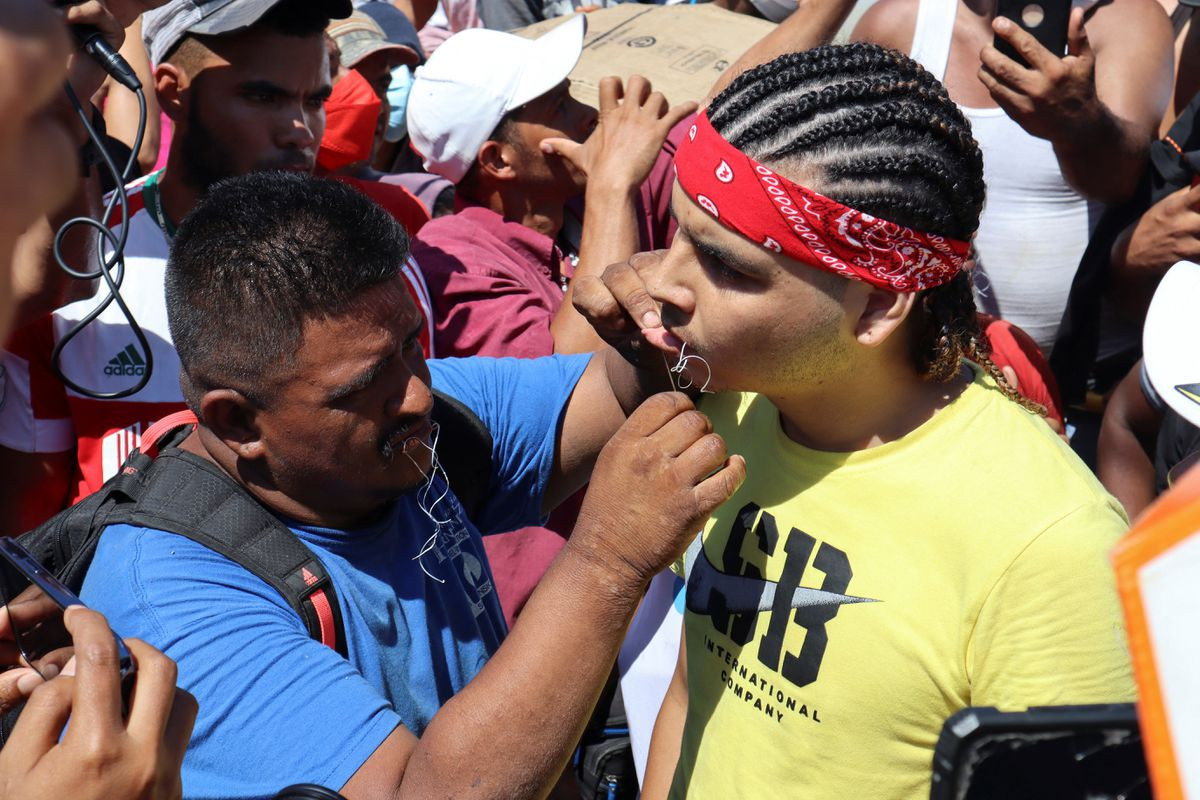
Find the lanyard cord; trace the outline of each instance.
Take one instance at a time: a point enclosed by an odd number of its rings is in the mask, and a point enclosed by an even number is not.
[[[147,385],[152,373],[153,357],[148,340],[119,292],[125,273],[124,251],[128,236],[130,220],[126,183],[134,165],[144,137],[147,118],[145,93],[140,87],[135,91],[139,106],[139,122],[131,154],[123,170],[118,168],[70,85],[66,83],[65,91],[103,163],[113,177],[116,186],[99,221],[87,216],[75,217],[65,222],[57,231],[53,242],[52,255],[59,268],[73,278],[90,281],[102,278],[108,292],[104,299],[68,330],[56,344],[51,354],[51,366],[54,373],[67,387],[79,394],[93,399],[119,399],[135,394]],[[103,392],[81,386],[64,373],[61,363],[63,349],[114,301],[128,322],[145,362],[144,372],[133,386],[116,391]],[[62,243],[67,233],[78,226],[91,228],[99,233],[96,245],[97,270],[77,270],[67,263],[62,252]],[[108,226],[113,213],[119,205],[121,212],[121,223],[116,233]],[[106,242],[113,251],[106,256],[104,250]]]
[[[158,181],[162,173],[152,173],[143,184],[142,190],[145,206],[154,221],[169,241],[173,240],[176,232],[176,227],[166,214],[161,197],[161,187]]]

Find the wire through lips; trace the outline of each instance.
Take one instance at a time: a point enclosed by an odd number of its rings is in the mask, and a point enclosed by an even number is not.
[[[450,523],[453,518],[439,519],[436,513],[438,505],[449,496],[449,484],[448,477],[437,455],[437,447],[441,427],[435,421],[431,424],[432,432],[432,445],[417,437],[410,437],[404,441],[403,453],[420,471],[421,467],[408,451],[407,444],[413,440],[430,451],[432,459],[426,482],[417,492],[416,501],[419,509],[434,525],[433,533],[429,536],[413,559],[417,561],[427,577],[444,584],[445,580],[432,574],[423,562],[423,558],[435,549],[442,527]],[[439,476],[442,482],[441,493],[431,501],[429,499],[435,490],[434,483]],[[451,505],[451,516],[455,513]]]
[[[710,393],[708,387],[711,380],[711,368],[707,361],[701,356],[696,354],[686,355],[687,342],[684,342],[681,346],[677,363],[672,368],[667,361],[665,352],[663,357],[673,388],[677,390],[685,390],[691,388],[695,385],[690,375],[687,371],[689,362],[697,361],[703,365],[706,371],[706,376],[703,384],[700,388],[700,393]],[[675,380],[675,375],[679,375],[679,381]]]

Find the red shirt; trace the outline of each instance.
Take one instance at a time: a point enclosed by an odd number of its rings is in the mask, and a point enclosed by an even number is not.
[[[985,314],[978,314],[980,325],[992,349],[992,360],[999,367],[1010,366],[1016,374],[1019,394],[1047,408],[1047,417],[1056,421],[1061,427],[1064,423],[1061,409],[1062,403],[1056,382],[1047,362],[1039,347],[1029,334],[1011,323]]]
[[[13,333],[0,355],[0,446],[27,453],[75,452],[77,461],[68,496],[71,503],[89,494],[114,475],[128,453],[140,443],[141,432],[157,419],[185,408],[179,384],[180,365],[168,328],[163,284],[170,239],[156,217],[158,172],[128,186],[130,228],[125,253],[126,276],[120,292],[149,340],[154,363],[151,378],[142,391],[121,400],[94,399],[68,389],[51,369],[52,349],[71,326],[96,305],[95,297],[69,304]],[[62,370],[79,384],[105,392],[131,387],[145,371],[144,355],[115,302],[62,350]],[[407,287],[428,321],[432,315],[427,291],[410,258],[400,269]],[[60,500],[45,493],[45,499],[29,498],[30,507],[51,507]],[[427,325],[420,338],[428,356],[431,328]],[[416,218],[409,214],[398,220],[407,227]],[[424,216],[423,208],[413,197],[411,201]],[[119,213],[110,225],[120,224]],[[107,295],[103,286],[96,297]]]

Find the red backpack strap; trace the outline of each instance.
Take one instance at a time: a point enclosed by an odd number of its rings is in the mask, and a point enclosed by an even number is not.
[[[155,422],[142,434],[140,451],[152,459],[157,455],[159,444],[165,435],[180,427],[198,425],[198,419],[191,410],[185,409],[162,418]]]
[[[318,589],[310,595],[307,599],[313,608],[317,617],[321,642],[334,650],[339,650],[337,631],[333,609],[324,589]]]
[[[341,612],[333,580],[315,553],[278,517],[261,504],[213,462],[172,445],[182,429],[176,423],[174,436],[160,437],[161,451],[153,459],[138,453],[148,464],[137,478],[139,492],[136,507],[123,518],[130,524],[180,534],[228,558],[276,589],[300,617],[310,637],[330,647],[343,656],[347,655]]]

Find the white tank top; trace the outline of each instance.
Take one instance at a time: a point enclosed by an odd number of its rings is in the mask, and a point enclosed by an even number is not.
[[[981,259],[975,275],[979,307],[1024,329],[1034,338],[1048,357],[1056,336],[1077,266],[1103,207],[1084,198],[1066,183],[1050,142],[1028,134],[1000,108],[970,108],[960,106],[982,151],[987,195],[975,244]],[[910,55],[940,80],[944,79],[959,0],[920,0]],[[1089,5],[1088,0],[1075,0],[1075,4]]]

